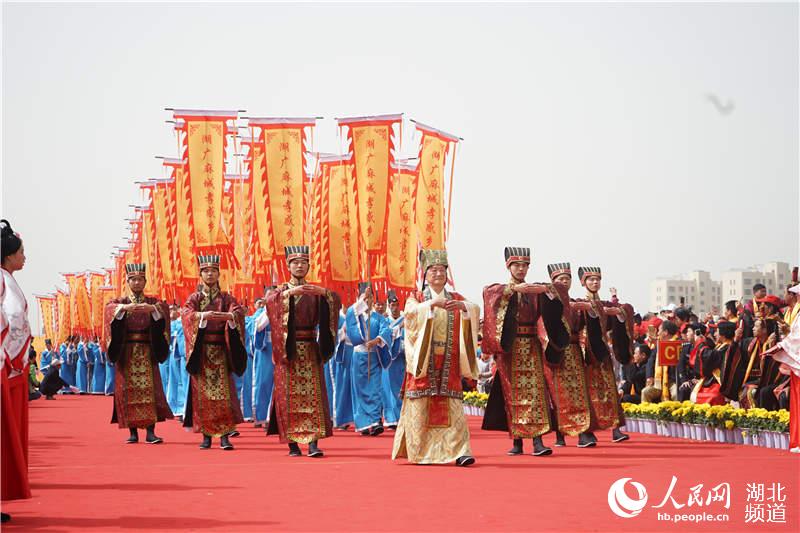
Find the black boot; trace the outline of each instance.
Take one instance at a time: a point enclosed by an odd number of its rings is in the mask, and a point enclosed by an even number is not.
[[[290,442],[289,445],[289,454],[287,454],[291,457],[297,457],[302,456],[302,454],[300,448],[298,444],[294,442]]]
[[[128,444],[138,443],[138,432],[137,428],[129,428],[130,434],[130,435],[126,442]]]
[[[533,439],[534,450],[531,455],[537,456],[541,456],[548,455],[552,454],[552,449],[544,445],[542,441],[542,437],[540,436]]]
[[[370,436],[377,436],[383,433],[385,431],[384,430],[383,426],[379,424],[370,429],[370,433],[369,431]]]
[[[198,446],[202,449],[210,449],[212,444],[212,439],[210,435],[208,435],[204,434],[202,443]]]
[[[565,442],[564,434],[558,431],[556,431],[556,438],[554,446],[559,447],[563,447],[566,445]]]
[[[240,432],[237,430],[233,430],[235,431],[230,432],[227,436],[231,438],[238,437],[240,436]]]
[[[147,427],[147,431],[146,442],[150,444],[159,444],[164,441],[160,437],[156,436],[155,431],[154,433],[155,424]]]
[[[233,450],[234,446],[230,443],[229,439],[229,435],[223,435],[220,439],[220,448],[224,450]]]
[[[5,523],[11,520],[11,515],[10,515],[6,513],[0,513],[0,522]]]
[[[596,440],[591,432],[584,432],[579,435],[579,439],[577,447],[581,448],[592,447],[596,446]]]
[[[323,451],[318,448],[317,441],[311,441],[313,442],[309,443],[308,454],[309,457],[323,457]]]
[[[523,439],[519,438],[515,438],[517,439],[513,439],[513,446],[507,453],[507,455],[512,456],[521,455],[523,452]]]
[[[469,466],[475,463],[475,458],[471,456],[462,456],[456,459],[456,466],[464,467]]]
[[[596,444],[598,439],[597,438],[595,434],[591,431],[587,431],[583,433],[587,436],[587,438]]]
[[[625,434],[618,428],[614,428],[612,432],[612,442],[616,442],[615,443],[624,441],[629,439],[630,437],[626,434]]]

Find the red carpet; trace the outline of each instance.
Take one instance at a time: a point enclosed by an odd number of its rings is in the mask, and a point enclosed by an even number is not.
[[[3,503],[3,509],[14,517],[3,529],[10,531],[248,531],[630,531],[676,530],[747,531],[798,531],[800,457],[783,451],[634,435],[627,443],[611,444],[608,433],[599,433],[600,446],[593,449],[575,449],[575,439],[549,457],[505,456],[511,442],[503,435],[479,431],[480,420],[472,419],[472,443],[478,464],[465,469],[448,466],[415,466],[389,460],[393,433],[371,438],[340,432],[321,443],[327,457],[320,459],[286,457],[286,447],[247,424],[241,425],[242,436],[234,440],[236,451],[198,450],[199,436],[184,431],[175,420],[158,425],[157,431],[167,441],[162,446],[122,444],[128,433],[109,424],[112,398],[91,396],[61,397],[54,401],[37,400],[30,405],[30,469],[33,499]],[[748,483],[784,484],[786,524],[744,523]],[[646,486],[649,500],[639,516],[620,519],[608,509],[608,489],[615,480],[626,476]],[[676,509],[671,502],[660,509],[651,508],[663,501],[673,475],[679,477],[672,497],[685,506],[691,487],[703,483],[702,496],[719,483],[731,483],[731,502],[728,511],[720,503]],[[728,522],[674,524],[658,520],[658,511],[672,513],[729,513]],[[635,497],[635,489],[629,485],[627,495]]]

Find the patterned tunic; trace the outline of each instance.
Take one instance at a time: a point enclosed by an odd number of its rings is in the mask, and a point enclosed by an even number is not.
[[[106,341],[108,359],[115,364],[114,410],[112,416],[112,423],[117,422],[121,428],[145,428],[163,420],[173,418],[165,397],[158,364],[166,360],[169,353],[170,334],[167,304],[154,298],[135,295],[109,301],[104,310],[105,329],[110,336]],[[158,310],[160,318],[156,320],[148,312],[121,312],[120,307],[131,303],[153,304]]]
[[[210,290],[205,286],[202,291],[196,292],[189,297],[181,310],[181,316],[185,338],[187,363],[186,368],[190,375],[189,390],[183,425],[205,435],[217,437],[231,433],[243,420],[232,372],[242,376],[246,367],[247,355],[243,344],[244,336],[244,310],[231,295],[216,288]],[[215,320],[203,320],[202,312],[232,312],[235,318],[231,329],[225,322]]]

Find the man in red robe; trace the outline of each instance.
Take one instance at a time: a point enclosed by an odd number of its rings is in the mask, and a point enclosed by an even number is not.
[[[104,340],[109,360],[115,364],[115,387],[112,423],[118,423],[120,428],[128,428],[130,432],[127,444],[138,443],[138,428],[146,428],[146,443],[159,444],[164,441],[154,433],[155,423],[173,418],[165,397],[158,364],[166,360],[169,354],[170,337],[169,312],[166,303],[155,298],[144,296],[143,292],[147,282],[145,264],[126,264],[126,270],[129,296],[109,301],[104,310],[105,330],[109,336]]]
[[[570,300],[567,322],[570,332],[570,344],[564,351],[563,361],[559,367],[552,368],[546,365],[545,370],[549,388],[557,411],[555,418],[558,426],[555,446],[565,446],[564,435],[578,436],[578,448],[593,447],[597,445],[592,431],[598,428],[597,421],[590,401],[584,362],[584,355],[580,336],[582,315],[573,306],[572,300]],[[548,272],[553,284],[561,287],[568,293],[572,284],[572,274],[570,262],[548,264]]]
[[[547,389],[544,365],[554,367],[560,365],[570,341],[570,334],[567,319],[569,312],[568,295],[563,286],[540,283],[526,283],[525,278],[530,265],[530,248],[505,247],[506,267],[512,276],[508,284],[492,284],[484,289],[484,314],[482,348],[495,356],[499,379],[494,380],[481,429],[507,431],[514,442],[507,455],[521,455],[523,451],[523,439],[533,439],[534,455],[549,455],[553,451],[542,443],[542,435],[551,431],[548,387]],[[538,323],[541,317],[547,337],[546,344],[539,336]]]
[[[193,428],[194,432],[204,434],[200,449],[210,449],[213,437],[220,437],[220,447],[224,450],[233,450],[229,439],[243,419],[232,373],[241,376],[246,369],[247,357],[243,342],[245,337],[244,322],[245,310],[232,295],[219,288],[219,272],[220,257],[216,255],[201,255],[198,259],[202,285],[186,301],[181,310],[181,318],[184,332],[187,363],[186,368],[190,376],[188,398],[186,403],[183,426]]]
[[[333,355],[336,343],[341,302],[336,293],[322,287],[306,283],[305,278],[309,269],[309,246],[289,246],[284,250],[291,277],[290,281],[268,292],[266,296],[266,307],[270,325],[273,349],[274,375],[273,399],[267,434],[278,434],[281,442],[288,443],[290,456],[302,456],[299,444],[308,444],[308,457],[321,457],[323,453],[318,446],[318,439],[332,436],[332,429],[323,366]]]
[[[580,267],[578,273],[581,283],[587,290],[586,298],[575,300],[571,306],[572,311],[579,313],[577,325],[581,335],[589,395],[596,429],[612,429],[612,442],[620,442],[630,438],[619,429],[624,423],[624,417],[621,406],[614,371],[612,356],[621,364],[626,364],[631,360],[633,349],[633,308],[628,304],[621,304],[614,302],[602,301],[598,294],[601,287],[601,269],[597,267]],[[596,442],[593,432],[589,431],[588,436]]]

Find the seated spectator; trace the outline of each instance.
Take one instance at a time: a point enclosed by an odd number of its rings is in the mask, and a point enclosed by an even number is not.
[[[636,344],[634,351],[632,362],[623,366],[623,382],[619,389],[622,402],[635,403],[640,403],[642,395],[646,382],[647,363],[650,356],[650,349],[644,344]]]

